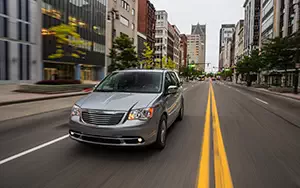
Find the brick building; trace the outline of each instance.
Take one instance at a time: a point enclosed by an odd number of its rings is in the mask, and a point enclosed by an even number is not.
[[[156,17],[155,13],[156,11],[154,5],[148,0],[139,0],[138,3],[138,53],[140,58],[142,53],[144,49],[144,42],[147,42],[152,49],[156,48],[155,47],[155,33]]]
[[[181,66],[182,66],[186,67],[187,65],[187,40],[188,40],[186,35],[185,34],[181,34],[180,37],[181,38],[180,43],[180,49],[181,53],[180,58],[180,62]]]

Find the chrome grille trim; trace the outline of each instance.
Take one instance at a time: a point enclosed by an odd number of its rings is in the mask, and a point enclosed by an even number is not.
[[[125,114],[125,112],[111,111],[92,110],[91,110],[86,109],[82,110],[81,118],[83,122],[91,125],[102,126],[107,126],[116,125],[120,123],[123,118]]]

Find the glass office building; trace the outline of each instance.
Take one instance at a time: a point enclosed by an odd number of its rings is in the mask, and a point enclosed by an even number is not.
[[[42,36],[43,36],[43,66],[44,79],[70,79],[93,80],[100,80],[104,77],[105,65],[105,45],[106,11],[106,0],[43,0],[41,9],[43,14]],[[68,24],[76,27],[79,34],[83,42],[79,47],[81,51],[86,52],[78,58],[75,58],[71,56],[66,56],[56,59],[49,58],[49,55],[56,53],[56,42],[54,34],[49,31],[50,28],[62,24]]]
[[[37,10],[39,6],[39,2],[35,0],[0,0],[0,81],[18,82],[20,81],[25,82],[33,82],[41,79],[41,44],[40,31],[41,25],[40,14]]]

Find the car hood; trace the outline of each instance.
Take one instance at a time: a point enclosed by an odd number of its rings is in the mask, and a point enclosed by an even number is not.
[[[110,110],[114,110],[127,111],[134,106],[134,109],[143,108],[147,107],[154,99],[158,97],[159,94],[153,94],[133,93],[129,93],[109,92],[94,92],[78,101],[76,104],[82,108],[89,109]]]

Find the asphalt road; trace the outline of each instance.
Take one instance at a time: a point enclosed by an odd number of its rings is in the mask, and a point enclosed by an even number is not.
[[[269,188],[289,188],[300,187],[300,124],[299,101],[274,96],[262,95],[240,88],[235,87],[218,82],[214,82],[212,86],[216,104],[217,113],[213,106],[213,99],[212,95],[212,120],[209,124],[205,123],[209,91],[209,82],[186,85],[185,93],[185,116],[183,122],[178,122],[169,130],[167,147],[160,152],[150,148],[112,148],[83,145],[62,136],[66,135],[68,130],[67,122],[70,110],[69,108],[8,120],[0,122],[0,188],[45,188],[72,188],[77,187],[92,188],[96,187],[105,188],[192,188],[202,183],[198,181],[202,175],[206,175],[209,179],[209,187],[218,187],[221,180],[215,177],[219,169],[215,167],[218,163],[217,157],[229,165],[228,173],[234,187]],[[208,144],[209,156],[207,167],[211,170],[206,174],[198,174],[200,164],[206,164],[202,157],[205,152],[203,142],[205,138],[209,138]],[[218,115],[221,136],[215,137],[217,127],[215,121]],[[205,125],[210,127],[209,137],[203,135]],[[17,157],[6,162],[4,160],[12,156]],[[25,155],[17,155],[33,148]],[[41,145],[47,143],[50,145]],[[56,142],[48,143],[55,140]]]

